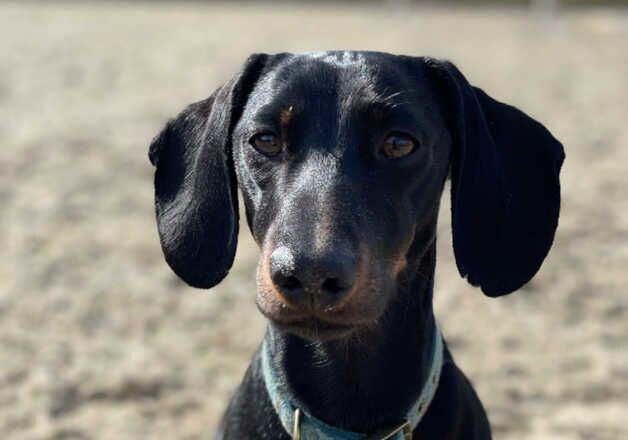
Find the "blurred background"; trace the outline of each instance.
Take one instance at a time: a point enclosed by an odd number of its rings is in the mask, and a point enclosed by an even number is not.
[[[323,49],[368,49],[452,59],[474,84],[542,121],[565,145],[567,156],[562,175],[563,209],[555,245],[538,276],[518,293],[493,301],[470,287],[456,273],[451,250],[448,192],[443,196],[435,300],[436,314],[459,365],[469,375],[488,411],[496,439],[628,439],[628,196],[628,11],[623,2],[539,1],[423,4],[409,1],[316,3],[170,2],[0,2],[0,439],[208,439],[262,336],[266,324],[254,306],[254,269],[258,254],[244,227],[233,272],[219,287],[208,292],[185,287],[167,267],[160,250],[153,213],[152,169],[146,157],[148,143],[166,121],[189,103],[203,98],[233,74],[250,52],[303,51]]]

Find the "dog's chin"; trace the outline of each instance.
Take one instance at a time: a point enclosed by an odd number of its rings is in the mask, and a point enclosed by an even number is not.
[[[294,335],[308,341],[326,342],[347,339],[360,336],[376,327],[382,312],[377,308],[362,308],[358,310],[329,312],[321,312],[305,310],[296,310],[273,303],[268,307],[270,303],[259,301],[258,297],[257,306],[259,311],[268,319],[275,329],[283,333]]]
[[[324,342],[343,339],[350,337],[364,327],[363,325],[342,324],[334,323],[312,317],[291,321],[282,321],[272,320],[275,327],[282,331],[296,336],[306,340],[313,341]]]

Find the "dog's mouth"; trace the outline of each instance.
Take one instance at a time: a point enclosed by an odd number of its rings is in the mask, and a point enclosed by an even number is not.
[[[343,324],[327,321],[312,316],[307,318],[285,321],[273,320],[274,324],[280,329],[305,339],[316,341],[326,341],[336,339],[345,338],[354,332],[361,326],[349,324]]]
[[[336,304],[325,307],[316,306],[311,304],[291,304],[286,299],[276,288],[267,275],[268,271],[263,269],[258,271],[258,289],[255,302],[259,311],[266,317],[277,330],[300,337],[309,341],[326,341],[362,335],[364,331],[369,331],[376,327],[381,316],[387,305],[387,300],[390,296],[386,289],[377,289],[379,294],[374,294],[375,286],[382,284],[369,279],[368,288],[357,287],[355,294],[348,294],[347,299]]]

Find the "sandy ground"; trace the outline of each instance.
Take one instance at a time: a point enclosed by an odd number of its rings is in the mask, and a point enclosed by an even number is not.
[[[628,439],[628,196],[628,11],[569,12],[548,20],[522,10],[406,10],[228,6],[95,4],[48,5],[0,4],[0,352],[0,439],[201,439],[210,434],[263,333],[264,321],[255,309],[253,275],[257,254],[247,233],[243,232],[236,264],[229,278],[212,292],[195,291],[179,282],[163,262],[154,225],[152,198],[152,170],[146,158],[147,143],[165,121],[187,103],[205,97],[253,51],[296,51],[326,48],[362,48],[452,58],[473,82],[503,100],[516,104],[545,123],[566,146],[568,158],[563,171],[564,205],[556,243],[540,274],[519,293],[497,300],[487,299],[461,281],[453,266],[446,197],[441,226],[436,301],[437,315],[460,366],[473,381],[489,413],[496,439]]]

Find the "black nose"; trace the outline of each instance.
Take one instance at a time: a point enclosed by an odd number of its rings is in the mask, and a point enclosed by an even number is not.
[[[345,248],[339,247],[315,254],[304,251],[293,251],[285,246],[280,246],[273,251],[270,257],[270,264],[271,278],[276,287],[289,304],[301,307],[318,309],[332,306],[338,303],[352,288],[355,278],[355,255]]]

